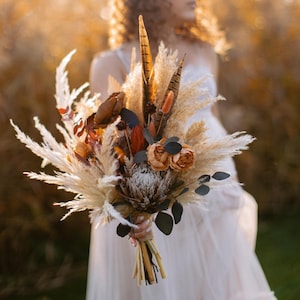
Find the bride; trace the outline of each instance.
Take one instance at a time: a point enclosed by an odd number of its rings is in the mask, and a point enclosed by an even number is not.
[[[170,236],[165,236],[154,226],[143,220],[138,220],[139,227],[131,237],[131,243],[125,238],[121,238],[115,234],[117,223],[113,221],[107,225],[101,225],[98,219],[92,225],[87,292],[87,300],[148,300],[152,299],[175,300],[187,299],[191,300],[276,299],[270,289],[261,267],[254,252],[257,226],[257,208],[255,200],[239,186],[233,160],[229,159],[222,162],[221,169],[231,174],[236,180],[235,188],[214,190],[208,194],[209,206],[204,209],[196,204],[186,204],[181,222],[177,224]],[[108,77],[111,76],[123,84],[130,69],[130,59],[133,47],[139,50],[138,39],[138,15],[143,16],[154,56],[161,40],[170,49],[177,49],[179,57],[185,56],[182,82],[197,79],[208,74],[212,74],[204,83],[210,95],[217,96],[218,59],[216,54],[225,51],[226,43],[223,34],[218,30],[215,18],[200,0],[111,0],[109,4],[112,14],[110,19],[109,42],[112,50],[98,54],[92,62],[90,73],[91,92],[100,92],[103,100],[108,97]],[[135,256],[135,249],[131,244],[135,244],[136,239],[145,238],[154,233],[168,277],[153,285],[139,287],[131,277]],[[216,116],[214,106],[195,112],[190,122],[195,118],[205,120],[209,138],[227,134]]]

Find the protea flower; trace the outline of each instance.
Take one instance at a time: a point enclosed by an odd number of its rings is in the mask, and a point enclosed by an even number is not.
[[[125,171],[119,183],[119,187],[121,195],[125,201],[130,203],[137,211],[150,213],[154,213],[158,211],[160,206],[166,201],[171,185],[174,180],[172,172],[169,170],[165,172],[159,172],[153,171],[146,163],[138,165],[125,166]]]

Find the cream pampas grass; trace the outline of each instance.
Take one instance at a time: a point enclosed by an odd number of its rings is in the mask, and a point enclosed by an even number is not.
[[[90,210],[92,219],[98,216],[108,217],[107,213],[111,214],[113,210],[107,208],[109,203],[115,201],[118,196],[116,192],[115,187],[119,179],[117,175],[118,161],[116,157],[112,154],[112,150],[116,137],[114,134],[116,123],[109,125],[103,137],[104,142],[100,151],[96,152],[96,163],[87,165],[78,160],[75,156],[74,149],[80,138],[73,133],[73,128],[79,117],[86,116],[97,108],[97,97],[88,98],[89,93],[86,93],[78,102],[74,103],[77,98],[87,85],[83,85],[77,90],[70,91],[67,76],[65,69],[75,51],[73,51],[63,59],[61,65],[57,68],[56,79],[56,98],[58,110],[63,110],[62,118],[63,126],[57,124],[57,128],[64,138],[64,143],[59,143],[47,129],[42,125],[37,117],[34,118],[35,126],[43,138],[43,142],[40,144],[34,141],[24,133],[11,121],[19,140],[23,143],[35,154],[43,159],[42,167],[48,163],[52,164],[57,170],[53,175],[46,174],[42,172],[38,174],[33,172],[24,173],[31,178],[43,181],[50,184],[55,184],[60,188],[72,193],[76,194],[74,200],[64,203],[57,204],[70,209],[64,218],[75,212],[86,210]],[[118,213],[114,211],[114,217],[116,217],[123,223],[129,223]],[[72,115],[72,106],[79,110],[76,115]]]

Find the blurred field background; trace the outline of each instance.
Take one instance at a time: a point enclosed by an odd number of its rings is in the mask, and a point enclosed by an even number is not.
[[[10,117],[28,134],[39,141],[38,135],[33,126],[32,118],[37,115],[46,126],[55,132],[55,123],[60,121],[54,105],[55,69],[63,57],[73,49],[78,49],[68,68],[71,87],[77,87],[88,80],[89,65],[95,53],[106,48],[106,23],[102,16],[105,3],[101,0],[18,0],[0,0],[0,179],[0,299],[84,299],[89,240],[89,221],[86,213],[77,214],[63,222],[58,221],[66,211],[51,204],[59,200],[68,200],[71,196],[45,184],[27,179],[21,172],[39,170],[41,161],[16,140],[9,122]],[[259,205],[259,229],[257,252],[271,285],[281,300],[300,299],[300,239],[299,228],[300,208],[299,203],[300,179],[300,100],[300,2],[295,0],[250,0],[246,1],[230,0],[224,1],[212,0],[215,11],[233,46],[226,58],[221,60],[219,84],[220,92],[229,100],[220,104],[221,117],[228,131],[245,130],[258,138],[249,150],[236,159],[241,182],[245,183],[245,189],[255,196]]]

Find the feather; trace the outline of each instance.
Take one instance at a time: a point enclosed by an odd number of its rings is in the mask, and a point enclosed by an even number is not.
[[[172,52],[166,48],[162,42],[161,42],[158,53],[155,59],[154,67],[156,94],[155,104],[158,108],[162,107],[164,98],[170,82],[172,77],[176,71],[178,67],[177,62],[177,51]]]
[[[165,95],[164,97],[164,101],[162,105],[162,108],[158,110],[157,111],[154,117],[154,122],[157,136],[159,137],[162,136],[162,132],[163,132],[168,120],[171,115],[172,111],[172,109],[178,96],[179,89],[182,70],[184,59],[182,59],[177,69],[172,76]],[[169,102],[168,112],[164,114],[163,108],[166,103],[166,102],[171,99],[170,104]]]
[[[146,109],[147,105],[154,102],[155,92],[154,77],[154,73],[152,56],[148,36],[144,24],[142,16],[139,16],[139,30],[140,48],[143,76],[143,105],[144,119],[146,123],[148,119],[148,113]]]
[[[124,225],[127,225],[133,228],[137,229],[138,227],[138,226],[128,221],[127,219],[123,218],[121,214],[107,201],[106,200],[103,206],[103,216],[109,216],[107,217],[113,218],[117,220]]]

